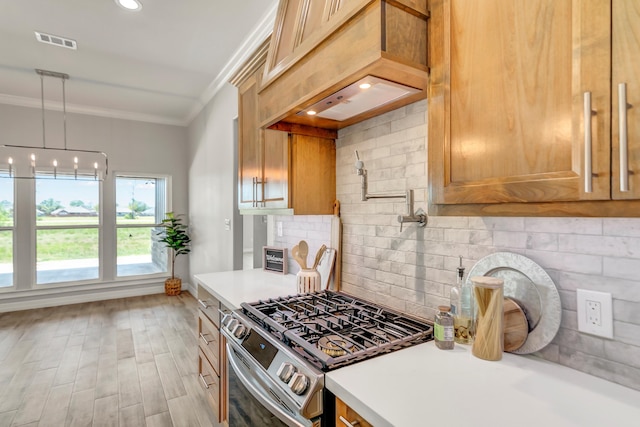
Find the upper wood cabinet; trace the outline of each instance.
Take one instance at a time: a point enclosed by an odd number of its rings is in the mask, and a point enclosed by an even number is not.
[[[331,131],[287,124],[274,125],[274,129],[262,129],[258,122],[258,115],[261,107],[258,95],[268,43],[261,47],[245,66],[241,68],[231,82],[238,87],[238,159],[239,163],[238,176],[238,206],[242,214],[290,213],[301,214],[332,214],[335,200],[335,131]]]
[[[638,112],[628,108],[630,192],[618,193],[618,158],[617,114],[611,115],[617,108],[617,87],[612,92],[611,81],[626,81],[628,101],[639,96],[638,79],[631,74],[639,67],[638,3],[623,0],[578,2],[567,0],[532,0],[528,2],[432,0],[429,51],[431,62],[431,78],[429,88],[429,186],[430,208],[432,214],[551,215],[629,215],[628,206],[609,201],[618,198],[640,198],[640,181],[636,181],[640,166]]]
[[[640,1],[614,0],[612,4],[612,92],[613,96],[612,109],[612,151],[613,155],[612,194],[612,199],[640,199],[640,44]]]

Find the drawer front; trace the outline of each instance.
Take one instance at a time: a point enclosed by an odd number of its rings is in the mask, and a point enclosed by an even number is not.
[[[218,422],[222,421],[222,413],[220,404],[221,400],[220,378],[213,369],[202,350],[198,350],[198,373],[201,385],[205,390],[207,398],[216,415]]]
[[[199,308],[213,323],[218,330],[220,326],[220,302],[205,288],[202,285],[198,284],[198,292],[197,290],[198,298],[198,302]]]
[[[209,318],[204,313],[199,312],[198,324],[199,346],[211,364],[216,373],[219,375],[220,373],[220,332]]]
[[[363,419],[360,415],[341,400],[336,397],[336,426],[346,426],[351,425],[361,427],[373,427],[370,423]]]

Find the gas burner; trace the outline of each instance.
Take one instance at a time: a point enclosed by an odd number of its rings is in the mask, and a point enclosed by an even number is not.
[[[319,339],[317,345],[320,350],[332,357],[337,357],[345,355],[348,351],[353,353],[355,346],[343,338],[338,335],[329,335]]]
[[[370,340],[376,344],[381,345],[389,341],[389,339],[386,333],[382,331],[375,331],[377,332],[372,332],[372,337],[371,335]]]

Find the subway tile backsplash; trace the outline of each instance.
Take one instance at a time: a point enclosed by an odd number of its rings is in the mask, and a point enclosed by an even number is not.
[[[407,211],[403,200],[360,200],[360,177],[356,175],[354,149],[358,152],[368,171],[369,192],[401,192],[413,188],[417,207],[426,208],[427,172],[426,168],[427,102],[422,101],[340,130],[337,142],[337,197],[341,203],[343,227],[343,262],[342,283],[344,291],[432,320],[437,306],[448,302],[460,254],[467,271],[481,258],[496,251],[510,251],[529,257],[547,271],[559,289],[563,309],[561,327],[554,341],[536,355],[548,360],[640,390],[640,219],[626,218],[431,217],[426,228],[419,228],[414,224],[405,224],[401,233],[397,217]],[[576,293],[578,288],[612,293],[613,298],[614,340],[587,335],[577,331]],[[331,240],[321,234],[330,232],[330,217],[276,217],[284,222],[286,246],[291,247],[305,233],[309,237],[319,229],[314,246]]]

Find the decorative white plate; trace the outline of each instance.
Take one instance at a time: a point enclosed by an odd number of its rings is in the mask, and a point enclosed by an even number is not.
[[[520,254],[505,252],[498,252],[487,256],[479,260],[471,269],[467,277],[467,282],[471,283],[470,278],[474,276],[489,276],[504,279],[504,296],[513,298],[525,312],[529,326],[529,333],[527,339],[523,345],[511,353],[524,354],[532,353],[542,349],[552,341],[559,329],[561,318],[561,305],[559,293],[554,283],[547,273],[537,264],[530,259]]]

